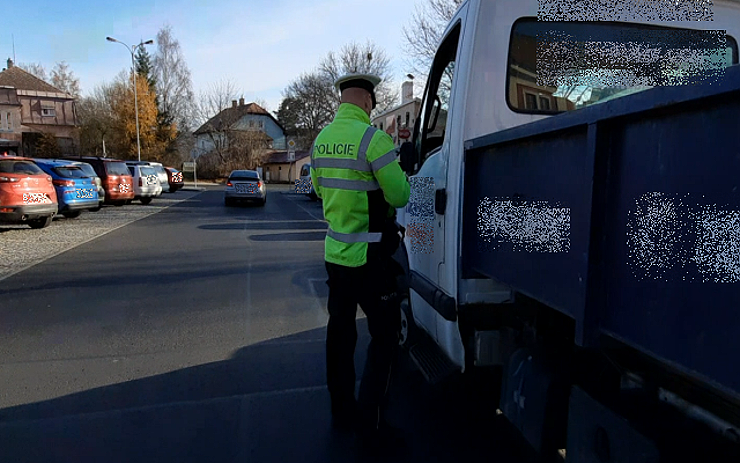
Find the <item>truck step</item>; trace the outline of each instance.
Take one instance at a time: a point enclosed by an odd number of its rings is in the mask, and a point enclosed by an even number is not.
[[[432,339],[428,336],[421,336],[417,343],[409,348],[409,354],[411,358],[422,373],[428,383],[435,384],[457,372],[461,369],[454,364]]]

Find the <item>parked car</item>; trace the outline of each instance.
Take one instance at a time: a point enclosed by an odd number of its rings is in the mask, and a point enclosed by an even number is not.
[[[154,197],[161,195],[162,191],[162,187],[160,184],[157,173],[153,167],[148,165],[144,165],[127,163],[128,170],[133,178],[134,192],[134,199],[139,200],[145,205],[150,203]]]
[[[101,209],[105,199],[105,191],[102,185],[102,181],[95,171],[93,167],[89,163],[74,161],[67,161],[70,163],[78,167],[89,177],[94,180],[98,194],[98,207],[91,211],[98,211]]]
[[[58,203],[58,214],[62,214],[67,218],[77,218],[83,211],[95,209],[99,206],[97,188],[93,179],[86,175],[81,168],[65,160],[34,159],[35,164],[52,177],[52,182],[56,191]]]
[[[0,161],[0,222],[14,224],[27,224],[32,228],[43,228],[48,226],[51,222],[58,209],[57,195],[52,182],[52,177],[47,174],[29,158],[13,156],[1,156]]]
[[[257,202],[260,206],[264,206],[266,202],[266,187],[258,172],[253,170],[236,170],[231,172],[228,179],[225,191],[224,201],[226,206],[231,206],[237,201],[244,201]]]
[[[313,187],[310,171],[311,163],[307,163],[303,165],[301,170],[299,184],[297,187],[297,192],[301,193],[305,193],[310,198],[314,201],[319,199]]]
[[[125,163],[121,160],[98,157],[84,156],[82,157],[65,157],[62,159],[87,163],[91,165],[100,178],[105,192],[104,199],[104,203],[120,206],[134,199],[133,180]]]
[[[159,182],[162,188],[162,192],[170,192],[169,188],[168,175],[162,164],[160,163],[148,161],[127,161],[126,164],[129,165],[140,165],[153,167],[157,175]]]
[[[182,172],[178,170],[171,167],[165,167],[168,176],[169,190],[171,192],[175,192],[180,189],[184,186],[184,180]]]

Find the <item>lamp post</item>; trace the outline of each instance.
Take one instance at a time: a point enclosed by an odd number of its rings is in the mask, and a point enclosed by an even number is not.
[[[140,142],[139,126],[138,115],[138,101],[137,94],[136,73],[134,57],[134,53],[136,49],[145,45],[153,44],[153,40],[143,41],[136,45],[131,48],[125,43],[111,37],[106,37],[106,40],[122,44],[129,51],[131,55],[132,65],[132,71],[134,78],[134,86],[135,108],[136,133],[137,137],[137,146],[138,160],[141,161]]]

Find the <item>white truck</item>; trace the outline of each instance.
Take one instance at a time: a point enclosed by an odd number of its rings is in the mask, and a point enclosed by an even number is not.
[[[605,21],[539,21],[546,0],[469,0],[462,3],[441,39],[429,75],[412,142],[401,146],[401,164],[412,184],[410,204],[396,212],[405,235],[397,257],[406,270],[408,297],[402,304],[402,343],[430,382],[483,367],[499,373],[489,390],[499,398],[498,407],[538,452],[575,462],[614,461],[739,461],[740,423],[740,255],[740,181],[740,71],[737,40],[740,35],[740,1],[714,0],[712,21],[654,21],[646,16]],[[690,85],[667,85],[671,79],[690,79],[687,69],[633,58],[635,84],[614,88],[593,76],[611,76],[612,82],[627,51],[657,50],[667,60],[676,49],[701,58],[700,80]],[[568,81],[565,69],[541,57],[556,56],[573,66],[588,58],[583,44],[623,44],[614,60]],[[579,46],[543,48],[542,37],[555,37]],[[557,82],[536,78],[547,70],[564,73]]]

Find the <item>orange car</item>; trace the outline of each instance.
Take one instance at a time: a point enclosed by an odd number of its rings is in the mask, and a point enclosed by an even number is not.
[[[30,158],[11,156],[1,156],[0,161],[0,222],[16,224],[26,223],[33,228],[43,228],[48,226],[51,222],[58,209],[57,196],[50,176],[44,172]]]

